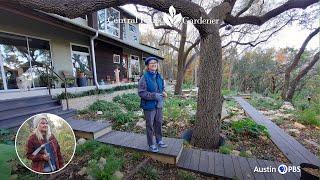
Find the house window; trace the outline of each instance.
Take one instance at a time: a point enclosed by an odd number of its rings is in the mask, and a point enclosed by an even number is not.
[[[120,63],[120,55],[114,54],[113,57],[113,63],[121,64]]]
[[[129,69],[129,78],[135,78],[139,76],[140,72],[139,56],[133,55],[130,56]]]
[[[6,33],[0,32],[0,73],[1,79],[0,86],[0,90],[14,89],[23,88],[23,84],[31,88],[40,87],[47,87],[47,79],[48,75],[45,66],[51,66],[51,57],[50,46],[49,41],[25,36]]]
[[[136,31],[136,27],[134,25],[130,24],[129,25],[129,31],[133,32],[134,33],[138,32]]]
[[[73,74],[76,78],[76,74],[78,70],[79,71],[86,73],[85,74],[92,71],[90,60],[90,58],[89,47],[84,46],[72,45],[71,46],[73,70]]]
[[[98,16],[98,26],[99,30],[100,30],[107,33],[117,37],[120,37],[120,25],[118,21],[119,21],[120,17],[120,11],[117,10],[113,8],[106,8],[108,9],[99,10],[97,14]]]

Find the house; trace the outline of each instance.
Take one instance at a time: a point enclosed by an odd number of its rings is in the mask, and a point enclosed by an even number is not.
[[[143,71],[143,59],[151,55],[163,59],[158,53],[158,49],[139,43],[140,36],[139,25],[143,21],[121,7],[103,9],[84,16],[73,19],[66,18],[55,14],[46,13],[38,10],[26,9],[0,4],[0,92],[18,92],[18,88],[16,78],[25,75],[31,75],[32,91],[44,89],[47,87],[47,81],[48,71],[45,67],[49,67],[62,77],[67,74],[71,86],[81,86],[85,85],[91,88],[102,87],[106,84],[111,84],[115,82],[115,73],[114,71],[117,67],[120,71],[120,81],[127,82],[136,80]],[[85,73],[85,77],[86,81],[80,85],[74,81],[79,70]],[[54,84],[55,88],[60,88],[64,86],[63,82],[57,78]]]

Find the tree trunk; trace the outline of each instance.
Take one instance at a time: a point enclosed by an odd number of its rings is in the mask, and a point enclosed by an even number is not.
[[[217,148],[219,144],[220,124],[222,105],[221,87],[222,75],[222,57],[221,40],[219,34],[218,28],[215,28],[215,30],[213,33],[203,37],[201,37],[201,48],[200,52],[199,75],[199,86],[197,106],[196,120],[193,132],[191,143],[197,147],[210,149],[211,148]]]
[[[186,58],[184,50],[186,41],[187,23],[183,23],[182,28],[181,38],[178,53],[178,66],[177,77],[176,81],[174,94],[177,95],[181,95],[182,93],[182,86],[184,78],[184,76],[183,71],[185,66],[186,60]]]
[[[230,90],[231,90],[232,78],[233,64],[232,60],[231,58],[230,63],[228,74],[228,78],[227,89]]]
[[[292,80],[290,84],[290,88],[289,86],[288,91],[286,94],[285,100],[291,102],[293,98],[296,88],[301,79],[306,75],[319,59],[320,53],[319,51],[313,58],[313,60],[303,69],[299,72],[295,79]]]

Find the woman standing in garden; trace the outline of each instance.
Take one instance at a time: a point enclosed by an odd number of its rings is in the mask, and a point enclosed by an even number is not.
[[[163,104],[164,98],[168,96],[165,91],[164,81],[161,75],[158,71],[158,63],[159,59],[151,56],[145,59],[146,70],[143,75],[139,81],[138,89],[138,93],[141,98],[141,103],[140,107],[144,110],[144,117],[146,121],[146,128],[147,140],[149,147],[152,152],[157,152],[159,151],[158,147],[164,148],[168,146],[162,141],[162,133],[163,113],[162,108],[163,110]],[[154,140],[153,135],[155,135],[155,143]]]

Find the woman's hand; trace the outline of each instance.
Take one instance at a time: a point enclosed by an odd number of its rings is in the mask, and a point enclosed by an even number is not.
[[[163,96],[166,98],[167,97],[167,93],[165,92],[163,92]]]
[[[49,154],[44,154],[43,157],[44,160],[49,161]]]

